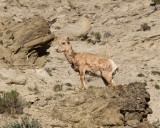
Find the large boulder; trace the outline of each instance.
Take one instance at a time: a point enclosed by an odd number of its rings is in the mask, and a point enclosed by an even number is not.
[[[70,24],[66,26],[65,27],[60,29],[60,32],[59,30],[57,36],[68,36],[72,39],[82,38],[86,37],[91,28],[91,23],[88,18],[84,17],[82,17],[74,24]]]
[[[98,128],[98,127],[109,128],[153,128],[153,126],[147,122],[147,115],[152,113],[152,111],[148,104],[150,100],[150,96],[148,92],[146,91],[145,86],[141,83],[132,83],[128,85],[121,85],[113,87],[102,87],[89,89],[75,93],[75,92],[71,95],[65,95],[63,99],[61,96],[61,100],[55,100],[54,103],[53,115],[52,115],[54,119],[58,119],[64,122],[72,124],[76,127],[79,127],[82,123],[84,127],[89,127]]]
[[[11,65],[26,66],[31,66],[35,65],[40,66],[44,65],[45,61],[45,57],[48,53],[47,54],[47,50],[50,46],[51,42],[54,38],[54,35],[50,32],[49,28],[49,24],[42,18],[38,16],[25,20],[19,23],[17,23],[11,20],[12,19],[3,18],[0,25],[0,48],[1,52],[0,57],[1,62],[3,62],[7,63]]]

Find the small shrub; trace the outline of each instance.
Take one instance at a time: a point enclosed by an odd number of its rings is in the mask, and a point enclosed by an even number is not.
[[[147,82],[146,81],[142,83],[144,84],[142,85],[147,86]]]
[[[36,119],[28,120],[30,119],[26,116],[21,118],[21,122],[19,123],[18,121],[12,122],[6,122],[6,124],[4,126],[0,127],[1,128],[42,128],[42,126],[39,122],[38,119]]]
[[[153,0],[151,1],[155,4],[160,4],[160,0]]]
[[[12,92],[3,92],[0,97],[0,113],[2,113],[6,112],[10,114],[21,114],[23,113],[24,103],[23,105],[21,98],[20,100],[19,93],[15,90],[10,91]]]
[[[146,31],[146,30],[150,30],[151,29],[150,25],[149,27],[147,23],[143,23],[142,25],[141,23],[141,30]]]
[[[150,78],[150,82],[153,82],[155,80],[151,79]]]
[[[31,108],[32,103],[31,102],[27,102],[26,105],[28,108]]]
[[[100,32],[95,32],[95,34],[94,34],[96,39],[100,40],[101,39],[101,35]]]
[[[156,85],[154,85],[156,89],[160,89],[160,87],[157,83]]]
[[[103,38],[107,38],[112,35],[111,34],[110,32],[109,32],[105,32]]]
[[[144,74],[140,73],[136,76],[141,77],[145,77]]]
[[[160,72],[158,71],[152,71],[151,73],[154,75],[160,75]]]
[[[96,37],[95,38],[95,39],[100,40],[101,38],[101,33],[99,32],[93,32],[93,30],[90,34]]]
[[[34,91],[36,93],[40,92],[38,91],[40,90],[36,87],[28,87],[29,92],[30,91]]]
[[[62,91],[62,85],[56,84],[55,86],[54,84],[53,91],[58,92],[58,91]]]
[[[91,86],[88,87],[88,89],[94,88],[95,87],[91,85]]]

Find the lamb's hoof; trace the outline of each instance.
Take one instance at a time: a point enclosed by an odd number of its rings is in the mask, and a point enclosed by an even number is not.
[[[86,88],[84,87],[82,88],[80,89],[82,90],[86,90]]]
[[[115,83],[113,82],[109,85],[114,86],[115,86]]]

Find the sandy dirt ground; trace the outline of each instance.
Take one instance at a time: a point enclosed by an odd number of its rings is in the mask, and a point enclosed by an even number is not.
[[[114,80],[116,85],[127,84],[133,82],[144,82],[148,85],[146,87],[150,95],[151,99],[149,103],[154,113],[148,116],[148,120],[152,123],[160,119],[160,90],[155,88],[155,84],[160,86],[160,75],[152,73],[153,71],[160,72],[160,14],[160,6],[155,7],[149,5],[153,2],[149,0],[104,0],[59,0],[12,0],[14,1],[0,0],[0,17],[10,17],[15,21],[19,22],[37,15],[41,16],[50,23],[50,30],[57,36],[56,40],[52,42],[52,47],[47,50],[51,53],[47,58],[47,62],[43,68],[34,68],[21,70],[15,67],[13,68],[9,68],[4,64],[0,64],[0,91],[8,91],[15,89],[19,92],[26,101],[35,103],[29,108],[25,108],[24,112],[30,114],[34,118],[38,118],[42,123],[44,127],[49,128],[53,123],[53,121],[50,112],[54,106],[45,100],[48,98],[56,94],[53,90],[54,85],[58,84],[63,85],[63,91],[59,92],[63,95],[67,92],[70,96],[73,92],[73,90],[80,90],[80,85],[79,74],[73,70],[67,61],[63,53],[57,53],[56,50],[58,46],[59,39],[63,36],[70,36],[70,33],[65,33],[66,31],[72,31],[73,40],[71,42],[73,49],[77,52],[88,52],[111,58],[118,65],[120,72],[116,74]],[[86,17],[91,23],[89,27],[88,37],[90,40],[83,41],[78,37],[75,29],[80,27],[74,27],[81,17]],[[90,75],[86,75],[86,89],[90,86],[99,86],[103,87],[105,86],[101,78]],[[4,124],[5,120],[12,119],[6,115],[0,115],[1,124]],[[150,30],[143,31],[141,27],[145,22],[151,27]],[[37,87],[39,91],[36,93],[27,89],[30,87]],[[101,34],[101,38],[97,41],[92,32]],[[14,80],[15,80],[23,84],[7,84]],[[70,87],[66,85],[71,85],[72,91],[66,91]],[[85,28],[82,28],[78,31],[86,32]],[[138,77],[138,74],[143,74],[143,77]]]

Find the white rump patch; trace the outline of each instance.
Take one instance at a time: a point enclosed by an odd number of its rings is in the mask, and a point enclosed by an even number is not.
[[[114,61],[110,59],[110,61],[112,65],[113,70],[111,71],[113,72],[117,69],[117,65],[113,62]]]

